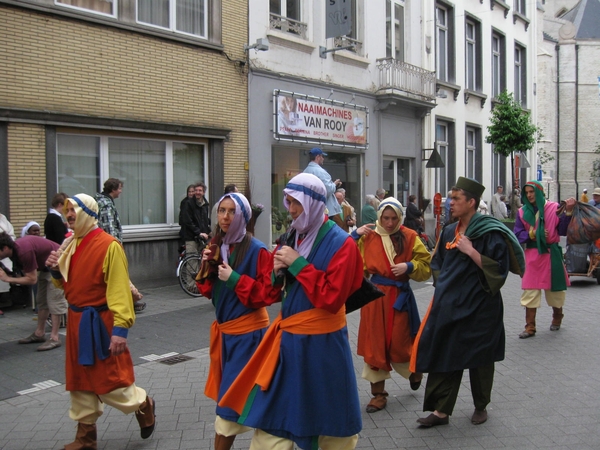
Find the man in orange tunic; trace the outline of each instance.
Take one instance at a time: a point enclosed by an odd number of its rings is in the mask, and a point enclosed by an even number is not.
[[[103,412],[103,403],[114,407],[127,414],[134,412],[141,429],[141,436],[144,440],[151,435],[155,427],[154,401],[145,391],[135,385],[133,365],[127,345],[128,329],[133,325],[135,318],[130,288],[126,256],[121,243],[97,226],[98,206],[93,198],[85,194],[79,194],[65,201],[64,212],[70,227],[74,232],[73,238],[65,243],[58,252],[52,252],[46,263],[50,269],[56,285],[63,288],[69,305],[69,319],[67,325],[66,364],[66,389],[70,392],[71,400],[70,417],[79,423],[75,441],[65,446],[65,450],[96,449],[96,421]]]

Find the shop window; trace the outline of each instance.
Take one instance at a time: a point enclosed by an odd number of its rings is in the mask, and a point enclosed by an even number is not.
[[[57,138],[58,172],[57,177],[59,191],[72,195],[79,193],[85,193],[92,196],[101,191],[103,183],[107,178],[117,178],[124,183],[123,192],[115,202],[123,225],[140,225],[177,223],[180,200],[185,197],[187,185],[200,181],[206,182],[206,154],[205,143],[182,142],[171,140],[158,140],[112,136],[101,136],[58,133]]]
[[[274,148],[272,152],[272,183],[271,187],[272,205],[272,243],[275,243],[276,239],[287,230],[291,222],[291,218],[283,204],[283,190],[290,179],[296,175],[304,171],[309,162],[308,149],[282,148]],[[346,192],[346,200],[354,207],[358,218],[360,218],[361,208],[361,180],[360,161],[361,155],[356,153],[347,153],[337,152],[324,148],[324,150],[328,155],[325,159],[323,167],[331,176],[333,180],[339,179],[343,182],[341,186]],[[252,198],[257,202],[261,200]]]

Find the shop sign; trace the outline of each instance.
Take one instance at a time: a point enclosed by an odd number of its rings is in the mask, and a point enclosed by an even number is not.
[[[340,144],[363,148],[368,146],[367,136],[368,124],[368,107],[300,94],[276,90],[274,94],[274,138],[280,140],[288,140],[306,142]]]

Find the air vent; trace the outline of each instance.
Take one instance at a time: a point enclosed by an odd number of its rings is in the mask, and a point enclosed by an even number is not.
[[[157,361],[158,362],[167,365],[174,365],[179,363],[182,362],[188,361],[195,358],[190,356],[182,355],[178,354],[180,355],[173,356]]]

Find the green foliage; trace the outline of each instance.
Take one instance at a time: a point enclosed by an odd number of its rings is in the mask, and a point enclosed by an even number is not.
[[[505,156],[509,156],[514,152],[525,152],[532,148],[541,135],[539,129],[531,123],[530,117],[530,113],[523,110],[520,104],[513,98],[513,94],[504,91],[497,98],[497,103],[492,111],[491,120],[491,125],[487,127],[489,135],[486,138],[486,142],[494,145],[494,152]]]
[[[593,179],[596,178],[600,177],[600,159],[596,159],[593,163],[593,169],[590,173],[590,174]],[[594,153],[599,154],[600,154],[600,144],[597,144],[596,148],[594,149]]]

